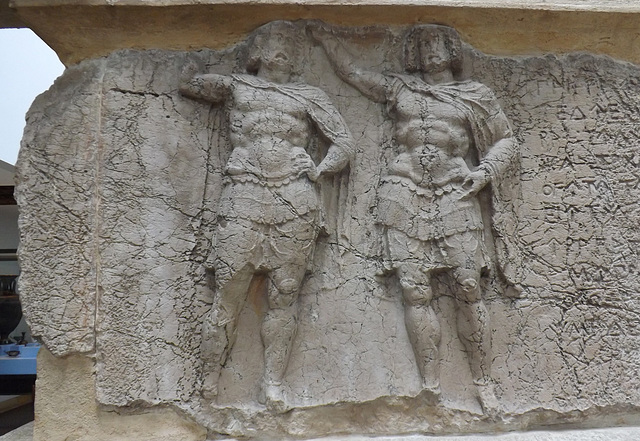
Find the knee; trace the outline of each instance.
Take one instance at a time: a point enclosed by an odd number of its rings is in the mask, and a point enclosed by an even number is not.
[[[418,283],[411,279],[407,278],[401,278],[400,283],[403,293],[404,303],[411,306],[421,306],[430,304],[432,297],[431,287],[427,285]]]
[[[462,300],[470,303],[474,303],[481,300],[481,296],[479,283],[477,278],[473,277],[462,277],[458,280],[459,286],[459,292],[460,300]]]
[[[278,309],[287,308],[293,305],[297,298],[300,285],[299,281],[293,278],[289,278],[278,282],[273,281],[273,287],[269,293],[269,302],[270,308],[276,308]]]
[[[297,293],[300,284],[298,280],[292,278],[288,278],[275,283],[277,290],[280,295],[287,296],[293,295]]]
[[[478,282],[474,279],[472,278],[468,278],[461,281],[461,287],[463,291],[468,292],[472,292],[478,290],[479,288]]]

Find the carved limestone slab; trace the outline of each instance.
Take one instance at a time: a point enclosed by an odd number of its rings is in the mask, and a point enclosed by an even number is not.
[[[640,274],[638,270],[640,205],[640,68],[592,53],[505,58],[485,55],[460,41],[454,29],[437,26],[342,28],[302,21],[268,23],[238,45],[223,51],[122,51],[70,67],[32,106],[18,164],[21,241],[21,297],[32,330],[57,357],[79,352],[95,358],[97,397],[101,404],[135,411],[146,406],[173,406],[208,429],[210,437],[318,437],[339,434],[379,435],[464,433],[531,429],[556,424],[624,425],[636,422],[640,400]]]

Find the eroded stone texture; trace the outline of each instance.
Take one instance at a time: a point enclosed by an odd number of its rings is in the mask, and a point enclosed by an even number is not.
[[[36,386],[38,391],[35,404],[36,420],[33,429],[33,441],[66,441],[71,440],[94,441],[104,441],[111,440],[126,441],[132,439],[150,441],[201,441],[207,436],[204,429],[185,418],[173,409],[161,408],[145,409],[133,414],[112,409],[104,409],[100,407],[95,394],[95,371],[94,360],[84,356],[76,355],[65,357],[55,357],[45,348],[38,353],[38,375]]]
[[[328,174],[339,172],[347,166],[352,155],[353,141],[345,122],[323,92],[316,88],[300,83],[292,83],[298,47],[298,30],[292,23],[281,21],[264,26],[250,42],[246,69],[254,75],[200,74],[180,86],[182,95],[208,102],[227,105],[229,139],[232,150],[224,169],[224,187],[217,210],[218,222],[206,265],[215,281],[214,302],[203,324],[201,351],[203,366],[203,397],[217,399],[220,373],[235,343],[238,319],[250,292],[260,285],[266,285],[267,308],[261,326],[261,337],[264,348],[264,373],[260,402],[273,406],[283,406],[281,388],[297,326],[299,292],[314,255],[316,240],[323,226],[323,210],[314,183]],[[317,167],[308,149],[323,150],[314,133],[329,141],[327,152]]]
[[[527,399],[550,403],[564,410],[574,407],[578,409],[622,403],[636,404],[638,346],[637,295],[640,281],[638,277],[638,205],[639,161],[637,141],[638,76],[634,66],[583,54],[559,59],[548,57],[542,59],[504,60],[504,75],[497,74],[488,84],[503,83],[501,96],[511,109],[512,121],[522,141],[522,202],[519,206],[519,226],[524,258],[526,297],[521,308],[507,312],[500,320],[508,327],[496,335],[497,340],[511,334],[523,343],[519,347],[511,346],[496,358],[501,365],[498,376],[519,377],[522,381],[504,383],[504,396],[520,396],[522,407]],[[476,60],[476,69],[489,69],[493,62]],[[543,79],[533,80],[542,70],[548,74]],[[513,322],[513,313],[522,317]],[[546,116],[538,116],[538,109]]]
[[[30,151],[29,157],[16,172],[20,188],[30,188],[27,192],[19,191],[16,195],[22,206],[40,207],[36,210],[25,209],[19,219],[22,240],[20,247],[22,271],[27,275],[19,283],[24,312],[35,335],[43,335],[54,354],[61,355],[77,352],[92,352],[95,348],[95,324],[96,302],[99,295],[96,283],[98,271],[97,237],[99,230],[96,214],[98,171],[96,164],[101,139],[100,126],[101,118],[102,84],[95,79],[101,77],[105,61],[100,59],[90,65],[69,69],[49,91],[49,97],[42,95],[37,99],[26,121],[34,129],[25,131],[22,143]],[[61,120],[49,120],[54,115]]]
[[[377,190],[376,219],[382,229],[384,270],[382,274],[395,276],[402,290],[406,328],[422,379],[422,389],[440,400],[439,344],[441,336],[439,320],[433,309],[434,279],[442,274],[448,276],[448,289],[443,293],[456,299],[456,330],[465,350],[480,403],[485,413],[498,412],[490,370],[492,361],[490,324],[487,310],[482,297],[481,279],[492,269],[510,285],[507,289],[519,291],[521,265],[514,235],[505,233],[507,204],[520,195],[514,192],[518,177],[513,175],[519,164],[519,149],[508,121],[492,92],[479,82],[458,80],[463,61],[460,37],[452,28],[434,25],[415,26],[405,35],[403,61],[406,74],[385,74],[361,70],[354,66],[339,40],[333,36],[331,30],[317,23],[311,23],[310,29],[315,39],[322,45],[338,75],[372,101],[386,105],[388,115],[393,121],[394,139],[399,152],[382,176]],[[480,200],[480,190],[492,192],[492,211],[484,216],[492,221],[492,238],[485,238],[482,205],[489,211],[487,200]],[[496,255],[494,266],[486,243],[491,241]],[[511,189],[504,181],[510,177]]]
[[[298,298],[298,325],[282,387],[283,414],[258,403],[264,365],[260,328],[268,308],[264,278],[254,278],[238,323],[238,337],[221,373],[216,399],[202,399],[202,326],[213,302],[213,277],[205,271],[218,221],[225,166],[235,145],[230,138],[228,109],[181,95],[178,90],[196,74],[245,75],[247,43],[221,52],[122,51],[72,67],[33,107],[19,159],[23,274],[20,281],[26,312],[33,330],[57,356],[81,352],[95,353],[97,398],[101,404],[121,406],[172,404],[215,434],[239,437],[284,436],[309,437],[343,433],[375,434],[432,433],[514,430],[566,423],[629,424],[635,421],[639,400],[638,260],[640,180],[637,126],[640,72],[636,66],[589,54],[517,58],[490,57],[465,47],[465,75],[493,90],[520,147],[519,182],[504,180],[513,196],[500,210],[491,209],[491,190],[481,191],[483,237],[494,238],[495,216],[502,217],[517,253],[521,298],[510,298],[494,264],[480,280],[489,319],[493,357],[490,372],[501,411],[494,419],[481,410],[466,353],[456,330],[456,301],[447,293],[447,275],[434,277],[432,306],[442,331],[438,352],[442,398],[437,404],[422,394],[422,380],[406,330],[402,291],[396,277],[380,277],[384,259],[383,233],[376,210],[381,179],[401,152],[389,111],[338,78],[322,47],[304,36],[297,61],[299,76],[293,80],[324,90],[354,136],[355,152],[349,171],[322,178],[315,184],[324,210],[327,234],[320,235]],[[405,28],[334,29],[350,59],[363,70],[380,73],[403,73]],[[486,240],[487,254],[496,258],[495,240]],[[310,150],[317,166],[325,152]],[[295,23],[303,37],[305,23]],[[67,113],[47,111],[63,106]]]

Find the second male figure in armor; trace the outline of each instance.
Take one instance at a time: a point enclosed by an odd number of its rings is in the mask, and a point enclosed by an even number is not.
[[[413,27],[405,38],[405,69],[412,75],[379,73],[361,70],[355,66],[339,40],[323,24],[310,24],[311,35],[322,45],[339,77],[373,101],[386,104],[389,116],[394,120],[395,139],[400,151],[390,166],[378,189],[377,221],[383,226],[389,270],[397,276],[403,291],[406,327],[423,381],[423,389],[440,398],[439,357],[440,325],[433,308],[432,277],[437,272],[449,272],[452,282],[450,293],[457,301],[457,334],[465,348],[481,405],[486,413],[496,413],[498,405],[490,376],[491,352],[489,318],[480,287],[481,275],[489,264],[483,236],[484,228],[478,192],[492,182],[496,182],[517,158],[517,147],[508,121],[491,91],[485,85],[471,81],[456,81],[462,62],[461,42],[455,30],[444,26],[426,25]]]
[[[267,404],[279,406],[282,400],[280,385],[288,363],[291,346],[297,327],[297,297],[313,253],[321,222],[321,205],[314,182],[323,174],[338,172],[348,164],[353,150],[351,135],[339,113],[321,90],[301,83],[291,83],[295,59],[295,42],[299,31],[289,22],[273,22],[259,30],[250,43],[247,74],[231,75],[205,74],[196,76],[180,88],[183,95],[217,104],[225,103],[228,112],[229,134],[232,151],[225,169],[226,182],[218,208],[218,220],[209,267],[214,272],[216,291],[212,308],[203,326],[202,354],[204,361],[203,396],[213,398],[218,394],[219,375],[235,342],[237,321],[245,301],[252,277],[261,273],[269,279],[268,309],[261,325],[265,365],[263,391]],[[307,150],[319,137],[329,145],[327,154],[317,167]]]

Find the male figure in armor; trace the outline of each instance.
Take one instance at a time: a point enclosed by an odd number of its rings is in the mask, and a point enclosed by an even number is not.
[[[504,171],[513,164],[518,155],[518,149],[508,121],[491,91],[484,85],[471,81],[457,81],[456,76],[462,65],[461,43],[457,31],[448,27],[432,25],[414,26],[405,38],[405,68],[411,75],[378,73],[361,70],[353,65],[347,51],[325,26],[315,23],[310,26],[312,36],[322,45],[338,76],[373,101],[386,104],[389,116],[394,120],[395,139],[401,152],[390,165],[379,186],[377,211],[378,221],[383,228],[389,271],[398,277],[403,293],[406,327],[423,382],[423,389],[439,400],[440,392],[438,347],[440,340],[440,325],[432,305],[433,296],[431,280],[435,272],[448,272],[452,281],[450,288],[457,305],[457,333],[466,351],[479,400],[485,413],[495,413],[498,407],[490,375],[491,362],[489,318],[480,287],[481,277],[489,265],[483,236],[484,226],[478,192],[491,183],[497,183]]]
[[[215,292],[213,305],[203,327],[202,353],[204,365],[203,397],[210,398],[217,396],[219,375],[235,342],[237,320],[245,302],[252,277],[257,273],[268,277],[268,310],[263,320],[261,334],[264,347],[265,367],[262,392],[267,404],[278,406],[282,402],[281,387],[297,325],[297,298],[314,249],[321,223],[321,205],[314,182],[324,174],[338,172],[348,164],[353,151],[352,138],[342,118],[324,93],[315,87],[291,82],[295,58],[295,42],[299,33],[291,22],[274,22],[262,28],[249,44],[248,74],[230,75],[206,74],[196,76],[180,88],[185,96],[217,104],[226,103],[232,152],[225,168],[225,183],[218,209],[218,220],[209,265],[215,276]],[[318,137],[330,145],[324,158],[317,167],[307,150]]]

